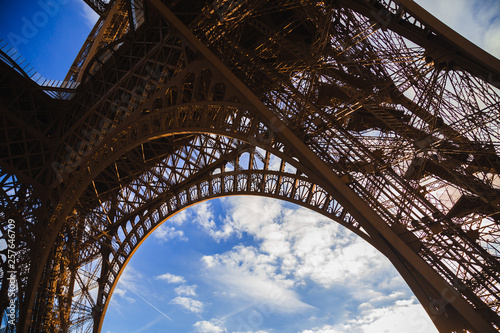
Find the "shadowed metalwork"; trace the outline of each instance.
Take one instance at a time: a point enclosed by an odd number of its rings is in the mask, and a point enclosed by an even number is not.
[[[85,1],[101,16],[62,83],[39,86],[2,50],[0,66],[0,190],[2,239],[7,242],[9,221],[16,221],[16,325],[8,325],[3,331],[36,332],[99,332],[114,285],[134,251],[153,230],[172,215],[197,202],[230,195],[260,195],[290,201],[318,211],[355,232],[390,259],[420,301],[440,332],[496,332],[500,327],[499,221],[500,217],[500,61],[463,39],[409,0],[292,1],[270,0],[201,1],[119,0],[109,2]],[[1,250],[2,273],[0,306],[6,322],[10,302],[7,251]]]

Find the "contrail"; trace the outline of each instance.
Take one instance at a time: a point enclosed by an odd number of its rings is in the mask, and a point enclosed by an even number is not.
[[[156,307],[134,291],[130,289],[127,289],[130,291],[140,298],[156,310],[171,321],[173,321],[169,316],[164,313]]]

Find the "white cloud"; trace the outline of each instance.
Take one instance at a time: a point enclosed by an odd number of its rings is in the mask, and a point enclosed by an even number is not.
[[[185,241],[189,240],[185,236],[183,230],[179,230],[174,226],[176,226],[179,227],[192,218],[191,210],[186,209],[179,212],[172,216],[168,219],[156,229],[153,233],[154,237],[162,241],[168,241],[175,238],[179,238],[181,240]],[[168,225],[173,225],[172,227]]]
[[[363,333],[381,332],[388,333],[422,333],[420,332],[432,333],[437,332],[421,305],[417,302],[415,297],[396,301],[386,306],[374,308],[370,307],[365,309],[364,305],[361,306],[361,311],[357,314],[350,314],[355,317],[348,318],[344,323],[333,325],[325,325],[302,331],[302,333],[344,333],[342,332]],[[399,295],[389,295],[386,300],[397,298]]]
[[[377,308],[381,308],[398,302],[403,301],[407,298],[408,294],[400,291],[392,293],[388,295],[379,292],[373,291],[367,295],[365,294],[363,298],[367,301],[360,304],[357,308],[361,311],[370,311]]]
[[[496,1],[472,0],[443,0],[439,1],[431,0],[415,0],[418,4],[449,26],[465,37],[494,55],[500,59],[500,2]]]
[[[388,261],[363,240],[338,224],[321,215],[303,208],[293,208],[282,201],[253,197],[232,197],[224,199],[223,206],[227,213],[221,225],[215,225],[214,209],[207,204],[196,212],[188,212],[186,216],[205,219],[196,223],[217,241],[217,235],[228,237],[247,235],[255,240],[251,246],[240,244],[227,251],[202,257],[204,268],[203,295],[216,295],[221,301],[207,303],[203,298],[197,299],[196,285],[187,285],[183,276],[166,273],[155,278],[175,285],[176,297],[169,302],[180,306],[196,315],[209,311],[208,304],[220,304],[217,309],[229,309],[230,313],[224,315],[224,321],[199,321],[192,327],[199,332],[226,332],[226,328],[248,333],[265,333],[266,326],[241,327],[237,324],[240,317],[253,312],[254,308],[265,308],[265,317],[286,318],[293,316],[309,317],[310,329],[300,331],[297,327],[296,332],[311,333],[353,332],[357,333],[380,332],[397,332],[390,327],[396,326],[401,333],[434,332],[432,324],[420,305],[416,303],[407,286]],[[323,300],[318,303],[302,290],[310,290],[346,300],[332,306],[325,306]],[[135,288],[140,285],[140,274],[123,275],[125,283]],[[115,292],[126,297],[124,287]]]
[[[266,304],[270,316],[278,316],[309,313],[318,315],[322,318],[310,322],[317,325],[303,333],[358,332],[382,331],[394,325],[385,318],[391,318],[402,333],[404,328],[396,322],[396,316],[401,315],[411,318],[416,329],[429,326],[432,330],[432,324],[420,306],[409,299],[410,293],[406,285],[388,261],[363,240],[338,224],[323,216],[303,208],[291,208],[282,201],[253,197],[234,197],[223,200],[227,215],[220,226],[216,226],[213,208],[207,204],[202,206],[195,212],[188,212],[186,216],[193,216],[199,226],[215,239],[246,234],[256,240],[252,246],[238,244],[228,251],[203,257],[206,277],[205,283],[213,287],[217,297],[221,297],[239,314],[258,304]],[[315,286],[326,291],[342,286],[342,296],[349,300],[350,306],[358,306],[357,311],[349,312],[339,309],[334,318],[323,309],[305,299],[296,291]],[[187,285],[184,277],[165,272],[155,278],[176,285],[175,290],[177,296],[169,302],[196,314],[203,313],[207,304],[197,299],[196,285]],[[220,329],[224,332],[225,327],[211,321],[199,321],[194,327],[199,330]],[[420,315],[409,317],[410,313],[417,313],[420,308]],[[126,276],[124,281],[130,284],[131,278]],[[232,314],[224,318],[233,318]],[[126,295],[119,290],[118,294]]]
[[[230,255],[208,257],[204,258],[205,266],[209,268],[219,263],[234,265],[238,264],[240,268],[257,272],[264,270],[292,278],[295,283],[302,284],[309,279],[324,287],[328,287],[340,283],[348,283],[355,284],[361,279],[367,276],[374,277],[381,277],[391,266],[390,262],[374,250],[372,246],[337,223],[321,215],[304,208],[292,209],[286,208],[283,202],[257,197],[236,197],[225,200],[228,210],[228,216],[223,225],[235,233],[246,233],[252,236],[260,243],[258,249],[236,247]]]
[[[168,219],[166,222],[180,226],[190,219],[191,215],[189,210],[187,209],[185,209],[177,213]]]
[[[216,225],[214,219],[214,214],[210,204],[210,202],[202,202],[193,207],[193,212],[194,216],[193,220],[201,226],[205,231],[210,232],[216,228]]]
[[[304,285],[317,285],[327,289],[342,285],[342,294],[359,307],[357,312],[353,313],[344,311],[338,318],[326,317],[319,321],[323,325],[303,332],[329,333],[334,332],[385,332],[381,327],[392,327],[390,321],[386,321],[384,316],[394,319],[398,315],[408,316],[411,310],[418,314],[413,322],[432,329],[432,324],[419,304],[413,304],[413,299],[407,304],[411,292],[388,260],[361,238],[327,218],[304,208],[291,209],[281,201],[255,197],[232,197],[224,199],[224,205],[228,212],[224,224],[231,226],[233,234],[247,234],[255,239],[257,243],[253,246],[238,245],[223,253],[203,257],[202,260],[209,280],[215,281],[215,286],[225,298],[246,305],[261,302],[271,304],[272,312],[284,314],[301,313],[305,311],[322,311],[302,301],[300,295],[294,291]],[[409,332],[421,332],[417,329]],[[344,324],[338,324],[341,319]]]
[[[176,230],[175,227],[169,227],[164,224],[161,224],[153,233],[154,237],[162,241],[167,241],[171,240],[175,238],[179,238],[181,240],[187,241],[187,239],[184,235],[184,234],[183,230]]]
[[[291,281],[284,280],[271,273],[268,275],[251,272],[241,268],[226,266],[222,265],[217,266],[211,270],[212,278],[215,278],[218,283],[216,287],[223,291],[224,295],[246,306],[259,303],[264,304],[272,310],[271,313],[297,313],[313,309],[312,306],[301,301],[299,295],[294,291],[289,288]]]
[[[284,275],[278,273],[277,270],[278,267],[276,257],[260,252],[256,247],[239,245],[234,247],[232,251],[229,251],[222,254],[217,254],[213,256],[205,256],[201,259],[207,268],[217,269],[220,271],[240,273],[260,277],[264,279],[272,279],[278,281],[283,285],[289,286],[293,286],[293,281],[286,279]]]
[[[225,294],[235,299],[253,302],[269,301],[273,303],[276,312],[291,313],[312,309],[311,305],[304,303],[294,289],[310,280],[325,288],[338,284],[354,286],[353,293],[360,289],[359,281],[366,277],[377,278],[377,283],[381,283],[387,278],[383,273],[392,268],[389,262],[363,240],[327,218],[303,208],[293,209],[286,208],[283,202],[257,197],[233,198],[224,200],[229,215],[223,223],[236,233],[246,233],[254,237],[259,243],[258,247],[240,245],[225,253],[202,257],[202,261],[212,279],[217,281]],[[368,285],[363,289],[374,289]]]
[[[219,320],[215,319],[213,319],[209,321],[201,321],[197,322],[192,326],[198,331],[196,332],[205,333],[221,333],[226,332],[228,331],[224,328],[220,326],[220,325],[224,324]]]
[[[399,333],[414,333],[427,332],[432,333],[437,331],[422,307],[417,301],[414,296],[410,299],[396,301],[392,304],[385,307],[378,307],[364,311],[354,319],[347,322],[344,326],[345,330],[351,332],[361,332],[365,333],[374,332]]]
[[[200,313],[203,311],[204,305],[201,301],[197,300],[187,297],[180,297],[180,296],[171,300],[171,303],[176,304],[177,304],[194,313]]]
[[[163,280],[167,282],[167,283],[178,284],[184,283],[187,281],[181,276],[179,276],[168,273],[166,273],[156,277],[157,280]]]
[[[120,289],[125,291],[128,290],[137,291],[138,287],[139,289],[140,282],[143,278],[143,275],[136,270],[133,266],[129,265],[127,265],[126,269],[124,269],[122,273],[115,289]]]
[[[127,296],[126,293],[126,291],[127,290],[116,287],[113,292],[113,295],[117,295],[123,299],[130,303],[134,303],[136,300],[133,298]]]
[[[329,325],[324,325],[324,326],[320,328],[316,328],[305,330],[301,333],[342,333],[342,331],[340,331],[334,328],[333,326]]]
[[[195,290],[197,286],[195,285],[183,285],[175,288],[175,292],[179,295],[188,296],[196,296],[196,294]]]
[[[118,281],[116,286],[113,291],[111,301],[110,299],[110,304],[113,310],[120,313],[123,309],[124,301],[128,304],[136,303],[136,298],[133,294],[141,289],[140,281],[143,280],[143,275],[136,270],[129,263],[123,271]]]

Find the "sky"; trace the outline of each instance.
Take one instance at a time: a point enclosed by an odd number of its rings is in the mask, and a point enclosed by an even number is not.
[[[358,237],[336,223],[307,209],[277,200],[254,197],[230,197],[201,203],[181,212],[168,220],[141,245],[125,269],[111,299],[102,329],[104,333],[129,332],[269,333],[290,332],[311,333],[370,332],[427,333],[436,331],[423,309],[389,261]],[[42,0],[11,1],[1,0],[0,23],[0,37],[16,48],[39,73],[49,79],[63,79],[96,19],[96,15],[80,0]],[[500,58],[500,0],[417,0],[419,4],[466,37]]]
[[[129,332],[242,332],[265,333],[291,332],[312,333],[365,332],[393,332],[404,333],[436,331],[423,309],[389,261],[358,236],[322,215],[301,207],[275,199],[245,196],[237,196],[203,202],[185,210],[166,221],[141,245],[127,266],[115,289],[106,315],[102,332],[108,333]]]

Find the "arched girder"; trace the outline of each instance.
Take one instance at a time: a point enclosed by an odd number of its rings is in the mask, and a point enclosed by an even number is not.
[[[223,20],[215,14],[201,16],[187,26],[255,92],[260,93],[263,88],[261,99],[281,118],[291,121],[311,142],[328,147],[322,151],[333,150],[348,161],[345,166],[358,171],[364,178],[363,163],[368,163],[373,171],[383,173],[388,182],[406,188],[407,195],[415,196],[414,192],[392,175],[388,177],[386,165],[390,164],[399,178],[404,175],[414,155],[427,151],[424,139],[435,140],[431,150],[437,150],[444,172],[433,171],[443,180],[451,183],[460,190],[474,192],[485,201],[493,201],[497,194],[488,181],[470,171],[483,169],[485,160],[497,158],[495,153],[484,148],[497,142],[493,133],[474,129],[475,125],[468,121],[481,107],[471,107],[470,97],[488,101],[482,111],[488,114],[489,121],[498,124],[498,113],[494,111],[498,101],[498,92],[486,83],[464,71],[438,68],[425,62],[425,47],[406,46],[404,37],[390,31],[382,30],[372,18],[380,12],[373,10],[365,17],[354,11],[334,3],[318,4],[326,15],[317,15],[318,7],[304,5],[300,11],[273,10],[290,20],[276,19],[276,24],[294,22],[287,25],[288,31],[274,30],[265,21],[273,19],[265,6],[245,7],[231,13],[232,20]],[[442,210],[441,203],[430,195],[424,200],[417,195],[410,200],[419,201],[420,207],[428,207],[427,215]],[[289,45],[296,35],[311,41],[299,45],[309,51],[307,61]],[[405,7],[398,1],[357,1],[378,8],[387,7],[387,13],[397,7]],[[258,52],[267,45],[260,40],[268,40],[270,44],[280,44],[279,53],[266,58]],[[414,21],[410,14],[403,10],[398,12],[405,17],[400,20],[406,24],[414,23],[415,27],[423,23]],[[468,169],[463,166],[464,155],[473,154],[478,157]],[[244,19],[246,9],[258,18],[261,14],[265,19]],[[370,129],[374,137],[387,135],[387,141],[370,140]],[[278,99],[287,103],[284,107],[272,102]],[[345,157],[347,148],[353,148],[352,156]],[[334,127],[340,134],[324,131]],[[373,180],[363,181],[365,186],[370,186]],[[252,39],[248,30],[259,36]],[[338,143],[342,141],[347,144],[345,149]],[[251,40],[246,43],[238,43],[237,40]],[[419,98],[408,98],[413,92]],[[394,203],[394,207],[402,207],[401,203]],[[408,210],[402,214],[412,215]],[[420,149],[411,149],[414,144]],[[483,67],[489,64],[483,61]],[[216,13],[223,16],[227,13]]]
[[[436,198],[434,193],[441,193],[430,186],[431,190],[423,194],[415,188],[415,184],[404,179],[398,160],[424,152],[426,147],[414,149],[409,147],[423,143],[406,139],[411,136],[402,128],[386,138],[395,142],[391,152],[383,149],[387,143],[380,133],[380,146],[374,148],[364,132],[357,134],[337,122],[341,113],[350,114],[356,110],[359,99],[351,101],[338,92],[339,83],[331,94],[332,100],[325,106],[315,100],[317,90],[313,90],[327,73],[329,67],[343,68],[350,79],[356,79],[356,71],[361,64],[367,67],[364,73],[374,77],[373,81],[382,83],[378,88],[361,93],[360,97],[364,100],[383,95],[382,91],[390,86],[386,79],[391,76],[397,79],[398,88],[392,91],[401,96],[411,85],[421,90],[429,78],[403,70],[413,64],[425,71],[421,50],[409,50],[401,36],[384,32],[370,26],[370,21],[342,8],[338,8],[348,19],[346,38],[352,38],[345,48],[341,45],[343,35],[332,27],[343,28],[336,17],[332,17],[331,33],[326,33],[320,24],[312,26],[322,32],[323,49],[319,49],[321,57],[304,59],[299,56],[294,58],[299,66],[281,67],[279,56],[264,57],[255,52],[259,46],[259,39],[254,39],[243,45],[238,40],[248,40],[248,31],[241,27],[249,23],[243,18],[249,9],[256,15],[263,7],[243,7],[231,13],[231,20],[223,20],[215,14],[200,16],[189,24],[190,30],[235,73],[255,92],[260,93],[264,88],[262,101],[284,121],[302,121],[301,140],[333,169],[337,169],[339,161],[337,157],[347,156],[353,164],[346,169],[355,180],[351,187],[390,224],[396,220],[405,224],[417,234],[422,225],[437,220],[449,230],[446,234],[436,234],[429,229],[426,236],[418,235],[429,240],[425,256],[432,265],[442,265],[437,269],[451,284],[455,279],[452,275],[460,276],[465,283],[474,275],[484,276],[477,264],[488,263],[493,271],[498,271],[498,263],[494,252],[488,253],[472,239],[461,228],[470,224],[467,219],[451,222],[439,217],[448,210],[450,198]],[[468,72],[451,73],[463,85],[453,84],[456,93],[450,92],[455,102],[437,96],[427,83],[423,91],[421,101],[437,99],[438,103],[447,104],[446,111],[451,115],[460,114],[461,121],[453,125],[472,137],[484,137],[486,142],[495,142],[495,132],[475,134],[473,128],[466,124],[477,108],[466,107],[467,103],[465,96],[477,96],[478,100],[488,101],[487,111],[491,116],[490,120],[493,127],[498,128],[498,113],[494,111],[498,100],[497,91],[479,79],[471,78]],[[491,274],[483,290],[474,292],[497,312],[495,297],[498,281],[496,274]],[[461,191],[470,191],[473,184],[479,181],[460,169],[452,171],[455,179],[464,182],[456,187]],[[486,187],[471,189],[493,205],[497,193],[490,183],[485,182]],[[391,116],[379,115],[376,108],[372,113],[395,128],[405,124],[406,120]],[[413,58],[416,62],[400,61],[395,57],[403,48],[405,56]],[[290,80],[303,71],[306,79],[295,84]],[[431,70],[434,77],[448,77],[436,67]],[[336,54],[331,50],[337,50],[340,55],[347,53],[345,62],[335,59]],[[316,16],[310,15],[305,18],[296,14],[298,19],[314,21]],[[317,51],[318,44],[311,43],[305,46]],[[380,102],[379,107],[393,103],[390,99]],[[409,114],[416,118],[424,117],[412,110]],[[165,17],[174,22],[171,14],[164,10]],[[489,230],[493,235],[499,231],[494,226]],[[448,160],[454,160],[442,154],[447,166]],[[432,133],[433,129],[425,128],[426,133]],[[380,78],[372,72],[378,69]],[[457,110],[455,103],[459,103],[462,108]],[[295,115],[300,115],[303,119],[294,119]],[[400,156],[392,160],[392,153]],[[340,81],[340,86],[345,86],[347,82]],[[415,120],[417,128],[423,125]],[[440,89],[444,91],[445,79]],[[433,253],[439,253],[436,258],[432,258]],[[384,65],[390,74],[384,73]],[[411,226],[413,220],[419,225]],[[377,157],[376,150],[382,148]],[[290,13],[283,9],[288,18]],[[259,24],[266,26],[263,19]],[[309,12],[318,14],[316,9]],[[274,90],[268,87],[280,87]],[[408,81],[401,82],[401,77]]]
[[[200,15],[197,20],[191,21],[189,29],[163,5],[158,0],[150,0],[154,5],[171,24],[177,29],[232,82],[247,96],[260,112],[270,118],[277,115],[288,127],[294,128],[299,141],[284,128],[283,134],[300,154],[301,163],[314,160],[318,167],[307,165],[324,176],[337,190],[345,186],[332,174],[332,170],[346,171],[338,166],[338,156],[354,154],[366,169],[348,173],[356,179],[350,186],[371,208],[359,210],[363,203],[358,201],[356,196],[348,195],[346,205],[356,202],[357,207],[351,207],[354,214],[358,208],[358,213],[377,211],[378,216],[355,216],[360,222],[366,218],[367,228],[375,227],[387,240],[394,238],[387,229],[387,224],[402,223],[417,232],[409,223],[414,219],[438,219],[443,209],[439,200],[430,200],[414,189],[414,185],[404,179],[390,168],[378,164],[379,159],[373,150],[363,144],[360,139],[338,124],[332,115],[336,105],[324,110],[315,103],[313,87],[323,72],[310,64],[318,60],[299,58],[298,62],[306,66],[309,70],[311,81],[306,81],[295,86],[275,68],[277,57],[261,57],[253,51],[259,43],[250,44],[254,39],[246,44],[239,42],[249,37],[241,26],[247,24],[248,10],[255,14],[262,8],[244,5],[233,13],[230,21],[213,12],[209,15]],[[464,255],[476,263],[488,263],[494,272],[499,269],[497,260],[450,223],[449,228],[456,230],[459,234],[438,235],[429,230],[426,236],[419,234],[423,238],[428,237],[431,241],[424,257],[451,285],[458,275],[465,281],[469,272],[477,268],[462,259]],[[378,38],[367,41],[366,49],[358,53],[360,58],[367,57],[369,61],[373,60],[370,46],[386,38],[380,30],[371,32],[367,19],[349,13],[354,32],[347,27],[348,33],[369,32]],[[486,301],[495,308],[496,302],[490,303],[495,294],[488,291],[476,293],[481,296],[481,300],[464,291],[480,309]],[[445,259],[431,258],[435,247],[453,255]],[[492,275],[485,289],[496,289],[498,284],[497,277]],[[488,94],[480,81],[477,94],[489,100]],[[394,243],[393,244],[407,258],[413,257],[413,253]],[[362,93],[364,100],[379,95],[374,91]],[[495,197],[495,192],[489,184],[487,201]],[[319,60],[327,59],[337,47],[323,49],[329,53]],[[291,16],[287,9],[283,9],[287,16],[275,16],[278,21]],[[358,56],[352,59],[354,69],[359,67]],[[303,143],[316,154],[310,156],[308,150],[303,148]],[[211,22],[206,26],[197,26],[202,21]],[[490,89],[492,100],[497,99],[497,95]],[[347,152],[336,155],[339,147]],[[324,33],[327,39],[337,35]],[[393,210],[389,201],[393,201],[397,211]],[[496,320],[497,315],[491,315],[488,320]],[[289,70],[291,75],[297,72],[293,67]],[[323,26],[317,24],[316,29],[323,31]],[[425,265],[418,267],[422,272],[426,270]],[[262,94],[260,102],[254,94]],[[389,199],[384,204],[380,204],[382,198]],[[337,42],[338,38],[332,38],[328,41]],[[434,279],[429,271],[429,281]],[[382,89],[387,82],[382,80]],[[353,43],[357,44],[359,40],[353,39]],[[269,116],[269,109],[275,114]],[[314,159],[318,155],[322,161]],[[214,29],[204,30],[208,26]],[[315,16],[308,16],[311,21]],[[381,223],[381,216],[386,222]],[[481,330],[488,330],[485,325]],[[371,62],[368,66],[372,72]],[[400,142],[403,146],[408,143]],[[311,12],[318,13],[317,9]]]
[[[174,106],[138,116],[135,120],[130,119],[99,144],[99,148],[75,169],[66,179],[64,191],[58,198],[59,205],[55,209],[52,215],[53,219],[47,227],[44,239],[41,239],[38,248],[44,248],[44,252],[40,253],[41,263],[49,257],[52,246],[46,244],[54,244],[57,233],[61,229],[67,218],[73,210],[76,203],[85,191],[102,172],[117,159],[130,150],[152,140],[164,137],[200,133],[206,133],[230,137],[271,150],[278,156],[287,160],[292,164],[299,165],[292,157],[289,151],[283,152],[283,146],[259,117],[245,106],[240,104],[219,102],[218,104],[208,103],[188,103],[181,106]],[[36,267],[35,260],[32,260],[32,267]],[[40,280],[42,271],[37,271]],[[31,289],[33,293],[35,289]]]
[[[136,119],[131,119],[116,129],[113,135],[109,136],[101,142],[98,149],[69,174],[59,200],[50,228],[59,229],[64,220],[63,216],[67,216],[79,196],[90,184],[95,177],[114,161],[132,148],[161,137],[201,133],[211,134],[234,138],[255,145],[259,145],[263,148],[271,147],[280,157],[284,157],[283,144],[279,142],[272,132],[253,111],[248,110],[247,106],[230,103],[189,103],[182,106],[175,106],[163,109],[157,112],[145,115]],[[59,217],[58,221],[53,219]]]
[[[290,174],[275,172],[270,174],[260,170],[249,170],[245,172],[231,172],[214,174],[211,179],[201,180],[186,185],[175,192],[168,198],[161,198],[161,204],[156,203],[156,208],[145,208],[147,212],[132,224],[132,228],[124,236],[120,243],[112,239],[112,243],[119,244],[118,248],[114,251],[111,262],[107,265],[109,269],[104,283],[100,285],[99,295],[103,298],[97,300],[100,312],[94,323],[94,332],[99,332],[103,322],[105,313],[113,291],[124,269],[136,250],[149,235],[167,219],[180,211],[197,203],[219,197],[238,195],[256,195],[280,199],[307,207],[324,215],[341,224],[371,243],[367,235],[345,220],[350,218],[343,209],[339,209],[338,204],[321,189],[315,189],[315,185],[311,183],[306,179]],[[268,180],[263,187],[261,181],[266,177],[286,178],[282,181],[293,185],[284,190],[277,180],[273,187]],[[306,186],[312,195],[302,196],[296,195],[292,197],[292,193],[300,186]],[[317,195],[324,196],[324,201],[314,201]],[[222,184],[231,185],[231,189],[225,188]],[[250,190],[246,187],[250,183]],[[237,181],[233,178],[238,177]]]
[[[120,145],[135,133],[116,133],[132,122],[141,122],[147,132],[156,125],[147,114],[158,114],[156,99],[161,92],[169,92],[169,98],[161,99],[165,103],[202,104],[208,110],[211,99],[229,101],[226,91],[236,92],[235,108],[258,111],[269,127],[275,123],[285,126],[282,134],[275,130],[278,144],[274,148],[298,158],[310,178],[330,184],[329,193],[338,195],[364,225],[378,244],[413,268],[412,272],[425,274],[421,281],[448,292],[459,291],[474,307],[467,310],[461,297],[458,302],[473,324],[475,311],[487,310],[479,321],[499,326],[498,225],[489,215],[498,211],[497,193],[494,188],[495,160],[498,156],[498,129],[498,94],[484,78],[475,78],[466,71],[456,71],[451,65],[445,68],[424,58],[427,50],[423,47],[409,48],[404,43],[405,34],[383,32],[367,18],[339,5],[319,10],[325,3],[287,2],[286,6],[260,9],[259,15],[273,15],[285,29],[269,29],[265,23],[247,14],[248,20],[226,20],[220,12],[183,17],[194,35],[159,5],[159,1],[150,0],[170,22],[155,21],[133,39],[105,55],[109,60],[91,70],[74,103],[75,107],[60,124],[63,132],[55,163],[63,163],[71,149],[79,160],[63,167],[62,183],[53,191],[52,202],[59,205],[48,225],[42,224],[52,236],[36,234],[32,265],[35,276],[30,281],[25,322],[29,321],[31,306],[43,269],[50,270],[51,250],[57,252],[55,239],[68,217],[72,206],[89,187],[84,185],[105,174],[107,166],[98,166],[102,159],[109,166],[116,153],[104,151]],[[209,68],[217,79],[211,85],[215,90],[211,97],[197,99],[197,83],[203,68]],[[177,112],[178,125],[190,117],[177,134],[185,137],[196,133],[200,115]],[[401,240],[404,235],[390,229],[402,223],[424,246],[417,256]],[[143,93],[123,101],[117,97],[143,78],[152,85]],[[271,43],[241,39],[243,26],[248,23]],[[162,58],[173,75],[155,76],[147,73],[147,65],[161,63]],[[381,132],[374,141],[366,131],[366,125],[355,125],[358,120],[372,120]],[[238,131],[253,123],[242,116],[229,119]],[[301,53],[284,38],[287,33],[303,41]],[[355,1],[389,8],[394,1]],[[276,52],[287,48],[293,59],[278,59]],[[375,84],[368,89],[360,85],[360,77],[370,78]],[[410,103],[399,95],[409,91],[419,96]],[[445,193],[450,189],[464,195],[462,202]],[[276,144],[264,133],[258,139],[271,145]],[[219,132],[205,123],[208,132],[231,136],[223,131]],[[442,163],[440,169],[428,161],[434,156]],[[429,152],[436,153],[421,164],[419,158]],[[485,206],[476,211],[467,206],[477,202]],[[171,62],[167,51],[182,54]],[[100,126],[107,119],[111,119],[110,128]],[[249,140],[245,133],[237,133],[240,140]],[[355,202],[369,213],[360,212]],[[456,92],[446,91],[449,83]],[[337,176],[346,176],[346,181],[340,181]],[[426,133],[428,137],[411,138]],[[429,173],[435,175],[422,180]]]
[[[164,207],[175,201],[180,205],[175,209],[180,209],[197,201],[229,194],[258,194],[281,198],[304,205],[336,219],[368,240],[367,235],[360,231],[358,225],[340,205],[320,187],[311,183],[307,177],[299,172],[292,173],[284,171],[293,167],[277,156],[247,144],[236,144],[224,155],[225,149],[218,148],[221,152],[217,160],[207,163],[179,184],[172,184],[167,176],[181,169],[194,155],[183,156],[184,160],[176,165],[160,162],[142,176],[136,178],[136,182],[127,185],[131,190],[122,187],[121,193],[110,198],[99,193],[94,193],[102,205],[94,207],[96,214],[90,214],[86,210],[79,214],[89,214],[81,217],[86,221],[80,228],[89,235],[79,251],[83,254],[88,253],[88,258],[80,258],[81,269],[84,273],[88,264],[97,260],[102,266],[101,274],[105,274],[117,263],[121,265],[123,255],[133,248],[129,240],[119,238],[117,230],[122,229],[122,235],[132,235],[137,241],[138,229],[147,225],[149,230],[167,217],[163,212],[170,214],[176,212]],[[102,302],[93,301],[85,305],[80,302],[93,297],[83,298],[80,290],[74,297],[75,313],[81,313],[72,319],[79,323],[89,320],[102,309]],[[220,186],[203,186],[203,179],[208,179],[211,184],[217,184],[217,180],[225,177],[225,181],[219,182]],[[295,160],[280,152],[275,151],[286,160],[296,164]],[[100,299],[108,295],[102,290],[110,289],[102,285],[99,293]],[[73,219],[66,223],[67,228],[75,228],[75,223]],[[117,169],[121,169],[120,164],[127,164],[123,159],[116,160]],[[211,139],[216,142],[217,137],[213,135],[199,135]],[[195,145],[205,139],[192,140],[191,145]],[[144,214],[148,214],[150,222],[144,222]],[[109,255],[116,259],[112,262],[106,262]],[[175,152],[165,159],[170,161],[172,156],[179,154]],[[264,186],[254,186],[256,181],[261,182]],[[132,229],[124,228],[132,221]],[[204,150],[215,150],[212,145]],[[154,184],[155,191],[147,190]],[[191,148],[178,147],[180,151]],[[163,140],[154,134],[155,140]],[[90,286],[98,282],[89,281]],[[89,309],[81,314],[82,309]],[[139,204],[135,198],[140,197]],[[127,200],[117,199],[126,197]]]
[[[327,199],[328,195],[320,188],[312,184],[307,177],[275,171],[265,171],[269,165],[269,157],[264,158],[267,162],[258,169],[250,159],[246,164],[249,170],[241,169],[236,170],[238,156],[252,152],[245,146],[235,150],[235,154],[222,155],[219,160],[206,166],[200,173],[173,188],[167,181],[163,192],[149,193],[149,197],[143,198],[143,205],[135,206],[131,203],[132,209],[125,209],[128,213],[116,222],[109,226],[107,230],[103,230],[93,239],[104,238],[101,242],[101,258],[97,252],[90,260],[102,262],[101,280],[107,277],[112,282],[105,285],[100,284],[98,299],[93,301],[88,305],[82,306],[80,302],[75,302],[75,308],[89,310],[80,314],[88,321],[99,316],[105,306],[104,302],[109,300],[109,292],[117,281],[117,277],[128,257],[139,244],[142,238],[170,214],[175,214],[178,210],[190,205],[194,202],[225,195],[248,194],[254,194],[282,198],[289,201],[304,205],[331,217],[333,212],[335,221],[342,222],[342,218],[349,220],[349,215],[331,198]],[[140,177],[143,183],[134,185],[138,188],[147,189],[147,183],[150,177]],[[221,173],[225,165],[232,162],[232,158],[235,170]],[[437,296],[427,290],[426,299],[433,299]],[[88,217],[89,221],[99,221],[98,215]],[[344,222],[342,224],[359,233],[358,229]],[[311,188],[324,199],[319,201],[317,196],[312,193]],[[261,186],[263,179],[266,179],[265,186]],[[121,236],[118,235],[117,229],[121,229]],[[402,270],[401,265],[396,265],[398,270]],[[155,170],[156,174],[166,174]],[[156,190],[163,187],[156,185]],[[418,287],[414,282],[412,288]],[[307,190],[300,192],[301,187]],[[110,258],[110,262],[103,258]],[[364,234],[363,238],[369,241]],[[281,177],[288,178],[277,180]],[[80,292],[77,296],[81,299]],[[94,325],[99,324],[94,320]],[[137,189],[134,193],[140,193]],[[98,284],[96,279],[94,286]]]
[[[133,147],[153,139],[158,139],[166,135],[183,134],[190,133],[191,130],[189,126],[184,127],[178,123],[174,127],[178,129],[173,131],[159,125],[164,124],[170,124],[169,119],[183,119],[186,125],[191,125],[193,120],[202,121],[195,128],[199,129],[204,127],[200,124],[205,124],[208,119],[203,119],[199,116],[199,110],[202,106],[198,105],[189,105],[178,108],[171,107],[142,117],[128,126],[126,130],[118,131],[116,137],[129,138],[121,140],[117,139],[103,142],[103,146],[112,142],[116,143],[109,151],[115,152],[104,160],[101,156],[98,162],[100,168],[103,169],[106,165],[111,163]],[[224,123],[234,130],[237,129],[237,134],[232,133],[231,135],[242,138],[244,137],[243,133],[248,134],[248,128],[258,128],[258,126],[250,126],[244,121],[245,126],[241,126],[241,121],[230,123]],[[241,116],[237,114],[248,112],[234,108],[234,103],[225,109],[222,104],[217,107],[217,111],[241,120]],[[296,161],[285,154],[278,149],[273,150],[282,157],[287,158],[292,164],[296,164]],[[230,132],[221,131],[221,129],[207,128],[206,132],[214,132],[228,136]],[[279,143],[269,139],[276,147],[282,147]],[[174,114],[176,112],[185,113],[183,117],[179,117]],[[160,127],[152,127],[156,130],[151,130],[151,124],[155,124]],[[215,106],[206,104],[205,107],[212,108]],[[260,137],[273,138],[268,136],[263,135],[264,131]],[[94,174],[100,174],[102,170],[99,170]],[[210,111],[204,113],[210,116]],[[252,141],[247,136],[246,141]],[[83,189],[86,184],[81,184]],[[130,136],[126,133],[134,133]],[[87,169],[92,171],[92,168]],[[236,124],[236,127],[232,126]]]

